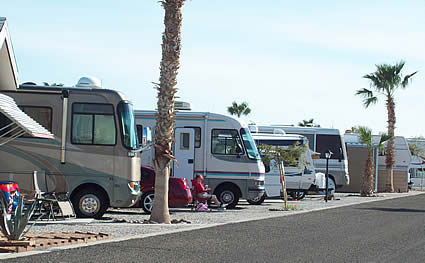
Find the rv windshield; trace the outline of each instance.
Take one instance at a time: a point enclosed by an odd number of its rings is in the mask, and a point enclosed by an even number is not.
[[[133,111],[133,105],[127,102],[121,102],[118,106],[118,112],[120,120],[121,131],[122,133],[122,138],[124,146],[129,149],[137,149],[138,145],[138,141],[137,141],[135,121]]]
[[[245,128],[242,128],[240,131],[242,139],[246,149],[247,154],[250,159],[261,159],[260,154],[259,154],[255,143],[253,139],[249,130]]]

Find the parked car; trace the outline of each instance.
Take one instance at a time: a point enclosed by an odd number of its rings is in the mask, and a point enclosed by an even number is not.
[[[185,178],[181,178],[169,177],[169,207],[182,207],[187,205],[192,202],[192,197],[191,190],[187,181]],[[141,200],[134,206],[140,207],[147,213],[151,213],[153,204],[154,196],[155,172],[153,168],[149,166],[142,165],[141,170],[141,189],[142,195]]]

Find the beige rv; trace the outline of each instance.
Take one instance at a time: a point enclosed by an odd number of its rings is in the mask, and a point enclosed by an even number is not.
[[[22,136],[7,144],[0,147],[0,180],[12,180],[17,182],[21,189],[31,189],[33,184],[32,177],[33,172],[37,170],[38,178],[38,184],[43,191],[69,192],[76,214],[80,217],[101,217],[108,207],[129,207],[137,201],[140,195],[140,159],[137,149],[138,145],[134,120],[132,103],[117,91],[100,88],[97,82],[90,78],[81,78],[76,87],[50,87],[31,85],[22,85],[14,91],[1,91],[2,94],[12,97],[23,111],[54,134],[54,139],[45,139]],[[0,127],[5,127],[9,119],[0,116]],[[6,128],[1,133],[7,132]]]

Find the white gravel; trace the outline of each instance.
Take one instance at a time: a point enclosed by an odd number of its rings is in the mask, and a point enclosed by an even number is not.
[[[279,199],[272,199],[266,200],[261,206],[253,206],[244,201],[240,201],[237,209],[221,211],[215,209],[205,212],[192,212],[190,207],[182,208],[170,208],[171,219],[182,219],[192,222],[189,224],[183,223],[167,225],[163,224],[145,224],[137,223],[149,219],[149,215],[145,214],[141,208],[115,209],[109,209],[102,220],[86,219],[76,219],[46,222],[44,221],[39,222],[31,228],[31,232],[73,232],[77,231],[98,232],[112,234],[113,238],[129,238],[137,236],[146,235],[158,234],[183,230],[202,228],[211,226],[276,217],[281,216],[285,216],[313,211],[362,203],[414,195],[419,194],[424,194],[424,192],[412,191],[408,193],[390,193],[380,194],[376,197],[364,197],[354,194],[336,193],[336,200],[332,200],[327,203],[324,202],[323,197],[315,196],[308,196],[301,201],[288,201],[291,206],[296,205],[296,210],[284,211],[270,211],[270,209],[281,209],[283,206],[283,201]],[[116,223],[119,219],[126,222]]]

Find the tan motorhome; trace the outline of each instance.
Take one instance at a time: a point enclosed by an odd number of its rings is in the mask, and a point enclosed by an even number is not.
[[[54,134],[54,139],[43,139],[22,136],[0,148],[0,180],[12,180],[17,182],[21,189],[32,189],[32,173],[37,170],[39,187],[44,191],[69,192],[75,211],[79,217],[101,217],[109,206],[116,207],[129,207],[137,201],[140,195],[140,158],[136,150],[138,146],[132,106],[131,102],[119,92],[100,88],[97,82],[91,78],[81,78],[76,87],[50,87],[31,85],[22,85],[15,91],[1,91],[5,95],[12,97],[23,111]],[[9,120],[5,118],[0,118],[0,127],[4,127]]]

